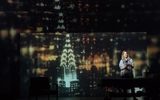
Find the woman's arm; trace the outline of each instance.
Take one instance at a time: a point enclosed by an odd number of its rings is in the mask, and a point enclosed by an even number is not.
[[[125,69],[126,66],[125,65],[121,59],[119,65],[119,66],[121,70]]]

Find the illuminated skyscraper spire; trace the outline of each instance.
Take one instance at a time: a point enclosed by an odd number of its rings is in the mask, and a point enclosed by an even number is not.
[[[54,10],[55,8],[56,12],[58,12],[58,16],[56,17],[58,17],[57,21],[57,25],[56,30],[61,31],[65,31],[66,28],[64,24],[64,16],[61,3],[63,1],[57,0],[55,0],[54,4],[55,2]]]
[[[70,35],[68,34],[66,34],[66,38],[64,47],[62,53],[60,63],[60,67],[62,67],[64,72],[63,71],[63,75],[64,75],[62,79],[65,81],[66,87],[70,87],[70,82],[75,81],[77,80],[76,65],[75,56],[73,52],[72,45],[71,47]]]

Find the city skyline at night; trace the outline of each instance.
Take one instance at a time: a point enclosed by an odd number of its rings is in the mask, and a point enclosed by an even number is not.
[[[114,78],[119,77],[119,69],[118,64],[120,60],[122,50],[127,50],[134,61],[135,65],[135,77],[142,77],[143,71],[146,67],[146,61],[147,57],[146,52],[146,32],[137,33],[137,32],[128,33],[126,32],[118,32],[120,33],[110,32],[101,34],[95,33],[63,33],[58,32],[54,33],[33,33],[29,34],[21,33],[21,54],[26,57],[30,59],[32,64],[30,67],[32,71],[31,76],[34,77],[50,77],[50,83],[58,83],[59,91],[59,96],[76,96],[80,95],[85,96],[90,96],[99,95],[97,91],[100,91],[98,87],[98,83],[102,78],[106,77],[110,77]],[[135,45],[138,43],[140,45]]]

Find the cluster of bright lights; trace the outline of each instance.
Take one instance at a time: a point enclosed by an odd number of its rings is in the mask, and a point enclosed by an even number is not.
[[[63,80],[65,81],[65,85],[66,87],[70,87],[70,83],[73,81],[76,81],[77,79],[76,66],[75,55],[73,53],[72,47],[70,41],[71,43],[70,39],[70,35],[68,33],[66,36],[66,39],[63,51],[62,52],[60,63],[60,65],[64,70],[64,75]]]
[[[46,55],[41,55],[40,58],[42,61],[54,61],[59,57],[56,55],[48,54]]]

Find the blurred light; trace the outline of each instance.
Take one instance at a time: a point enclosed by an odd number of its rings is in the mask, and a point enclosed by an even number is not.
[[[18,18],[22,18],[22,15],[18,14],[17,15]]]
[[[59,22],[57,23],[62,23],[60,24],[64,23],[64,20],[62,19],[57,21]]]
[[[13,4],[15,2],[12,0],[8,0],[6,1],[10,4]]]
[[[30,29],[26,29],[25,32],[26,33],[31,33],[31,30]]]
[[[139,52],[137,52],[136,55],[139,59],[140,58],[142,57],[142,54]]]
[[[54,50],[55,46],[54,45],[50,45],[49,48],[49,50]]]
[[[35,38],[37,39],[41,38],[37,35],[35,35]]]
[[[94,36],[95,34],[94,33],[90,33],[89,36]]]
[[[60,25],[58,23],[57,29],[60,29]]]
[[[20,37],[26,37],[27,35],[28,34],[22,33],[20,33]]]
[[[44,76],[46,71],[47,71],[47,69],[41,68],[37,68],[36,70],[36,74],[40,76]]]
[[[80,42],[80,38],[77,38],[76,41],[79,42]]]
[[[40,50],[41,51],[45,51],[47,49],[45,47],[41,47]]]
[[[29,46],[29,52],[30,56],[32,56],[34,52],[35,48],[33,46]]]
[[[114,41],[112,40],[114,39],[110,38],[110,42]]]
[[[37,27],[36,30],[38,32],[42,32],[43,31],[43,27]]]
[[[42,1],[40,5],[42,8],[44,5],[44,3]]]
[[[36,6],[39,6],[39,3],[36,3]]]
[[[159,47],[155,46],[148,46],[147,49],[148,56],[152,56],[156,54],[160,51]]]
[[[59,14],[60,17],[63,17],[63,13],[61,11]]]
[[[59,47],[59,45],[56,45],[57,50]]]
[[[122,3],[121,8],[125,8],[125,5],[123,4]]]
[[[0,16],[5,16],[5,12],[4,11],[0,11]]]
[[[55,0],[55,2],[59,2],[61,0]]]
[[[57,5],[53,8],[56,10],[60,10],[61,9],[60,5]]]
[[[118,24],[120,21],[120,19],[117,19]]]
[[[63,25],[62,24],[61,29],[65,29],[65,26]]]
[[[59,86],[60,84],[61,78],[58,77],[57,80]]]
[[[75,5],[74,4],[70,4],[68,8],[73,9],[74,9]]]
[[[43,61],[54,61],[59,57],[56,55],[49,54],[43,55],[45,54],[41,55],[40,54],[40,59]]]
[[[36,69],[34,67],[32,70],[32,74],[35,74],[36,73]]]
[[[142,38],[143,40],[147,40],[145,39],[148,37],[144,36]]]
[[[103,41],[103,38],[100,38],[101,41]]]
[[[57,41],[61,39],[57,37],[55,40],[57,40]]]
[[[59,57],[55,55],[51,55],[49,59],[50,61],[54,61]]]
[[[11,28],[10,31],[10,35],[12,39],[16,36],[16,30],[13,28]]]
[[[66,37],[70,37],[70,35],[68,34],[66,34]]]
[[[68,39],[65,41],[68,43],[71,41]]]
[[[40,33],[38,34],[42,36],[46,33]],[[45,37],[43,37],[43,38],[44,38]]]
[[[28,52],[28,48],[26,47],[22,47],[21,49],[20,47],[20,52],[23,56],[27,54]]]
[[[50,29],[48,28],[50,27],[46,26],[46,30]]]
[[[61,35],[63,34],[59,32],[55,32],[56,35]]]
[[[109,60],[110,60],[109,56],[106,55],[104,56],[103,57],[97,54],[94,54],[92,57],[90,54],[90,56],[85,59],[86,58],[82,58],[82,61],[80,65],[79,64],[79,68],[82,68],[87,70],[91,70],[91,68],[93,65],[96,66],[97,70],[98,69],[102,67],[107,67],[107,69],[110,69],[109,66],[110,68]],[[109,73],[109,70],[108,71],[107,73]]]
[[[134,68],[136,69],[140,69],[141,67],[140,66],[145,63],[143,62],[145,61],[143,61],[139,59],[135,59],[134,62]]]
[[[2,30],[1,29],[0,34],[1,39],[4,39],[8,37],[8,31],[6,30]]]
[[[76,20],[78,19],[74,18],[73,17],[72,22],[76,23],[78,21]]]
[[[158,38],[151,38],[151,40],[155,45],[158,41]]]

